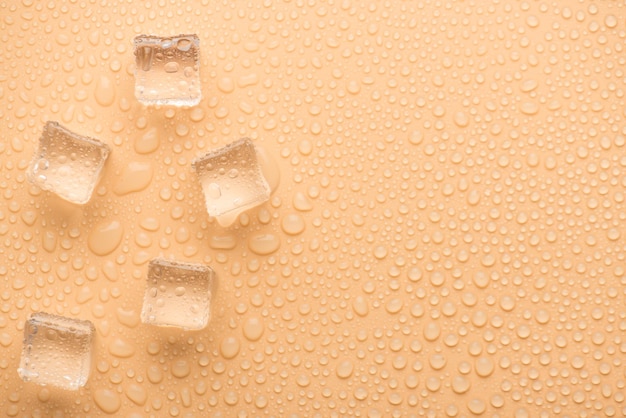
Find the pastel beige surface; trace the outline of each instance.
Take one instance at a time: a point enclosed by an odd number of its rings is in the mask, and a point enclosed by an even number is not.
[[[283,416],[575,417],[626,416],[624,353],[626,349],[625,269],[626,103],[626,8],[623,1],[272,1],[147,1],[73,1],[0,1],[0,192],[0,416],[100,417]],[[86,386],[74,393],[20,381],[17,373],[25,319],[37,310],[91,321],[95,324],[94,369]],[[242,137],[250,137],[266,153],[275,188],[269,202],[242,215],[227,229],[208,218],[200,186],[190,166],[194,158]],[[196,33],[200,37],[202,100],[196,108],[143,108],[134,97],[132,38],[143,33],[161,35]],[[44,124],[55,119],[77,133],[100,139],[112,148],[101,180],[88,204],[75,206],[28,183],[25,174]],[[186,332],[143,325],[139,321],[149,259],[161,257],[211,265],[219,280],[209,325],[204,331]]]

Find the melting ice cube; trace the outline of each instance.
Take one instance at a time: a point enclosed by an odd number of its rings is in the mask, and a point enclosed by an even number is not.
[[[91,350],[95,329],[92,323],[86,320],[79,320],[40,312],[32,315],[26,322],[24,330],[24,343],[18,373],[24,381],[30,381],[42,385],[51,385],[68,390],[76,390],[85,385],[89,377],[91,366]]]
[[[48,121],[44,127],[43,132],[39,140],[39,146],[32,160],[27,173],[29,180],[44,190],[51,191],[67,201],[79,204],[83,204],[88,202],[101,176],[103,167],[111,149],[105,144],[98,140],[77,134],[53,121]]]
[[[220,225],[229,226],[236,220],[239,214],[268,200],[270,195],[270,188],[261,170],[254,145],[249,138],[243,138],[224,147],[210,152],[194,161],[192,165],[199,177],[205,198],[206,206],[209,215],[215,217]]]
[[[156,258],[149,262],[147,283],[141,316],[143,323],[161,326],[172,326],[192,330],[198,330],[206,327],[210,318],[210,306],[215,284],[215,273],[210,267],[204,265],[170,261],[162,258]]]
[[[135,78],[135,96],[142,104],[150,105],[193,106],[198,104],[202,98],[199,74],[199,38],[195,35],[180,35],[172,37],[162,37],[146,35],[139,35],[134,40],[134,47],[136,63]]]

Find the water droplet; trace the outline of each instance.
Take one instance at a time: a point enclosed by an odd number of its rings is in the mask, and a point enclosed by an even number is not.
[[[190,364],[185,360],[181,359],[177,360],[176,360],[172,366],[172,375],[178,378],[184,378],[188,376],[190,374],[191,370]]]
[[[409,142],[414,145],[418,145],[422,143],[423,139],[423,135],[421,131],[413,131],[409,136]]]
[[[234,91],[235,85],[234,81],[229,77],[223,77],[218,80],[217,85],[220,90],[225,93],[229,93],[233,91]]]
[[[148,367],[147,371],[147,375],[148,379],[151,383],[156,384],[161,383],[163,379],[163,373],[160,367],[156,365],[152,365]]]
[[[121,196],[126,194],[143,190],[149,185],[152,180],[153,174],[153,167],[151,163],[147,162],[143,162],[131,161],[125,166],[120,175],[114,188],[116,194]]]
[[[294,208],[300,211],[305,212],[310,211],[314,208],[311,202],[308,197],[304,194],[300,192],[296,192],[294,195],[293,200],[293,204]]]
[[[369,310],[369,307],[367,301],[363,296],[359,295],[354,298],[353,303],[352,305],[355,312],[360,316],[364,317],[368,314]]]
[[[120,307],[116,311],[118,321],[122,324],[131,328],[135,328],[139,324],[140,320],[139,314],[136,310],[130,309],[124,309]]]
[[[179,63],[175,61],[171,61],[171,62],[166,63],[163,68],[163,70],[167,73],[175,73],[179,71],[180,69],[180,65]]]
[[[223,357],[227,359],[231,359],[235,357],[239,352],[240,348],[240,344],[239,339],[233,336],[228,336],[223,339],[220,345],[220,352]]]
[[[209,244],[212,249],[219,250],[230,250],[234,249],[237,245],[237,240],[235,236],[231,235],[212,235],[210,238]]]
[[[304,231],[305,227],[304,219],[300,215],[296,214],[288,214],[282,218],[281,227],[286,234],[291,235],[298,235]]]
[[[521,84],[520,88],[522,92],[530,92],[536,89],[538,85],[537,81],[532,79],[528,79],[530,80],[526,80]]]
[[[469,390],[471,386],[471,381],[466,378],[462,376],[455,376],[452,380],[452,388],[455,393],[460,394],[466,393]]]
[[[120,338],[116,338],[111,341],[108,347],[110,353],[115,356],[121,358],[128,358],[132,356],[135,352],[134,346]]]
[[[142,154],[148,154],[154,152],[160,146],[160,141],[157,127],[152,127],[146,131],[143,135],[136,137],[134,144],[134,148],[137,153]]]
[[[2,345],[4,347],[8,347],[12,344],[13,340],[13,338],[10,334],[3,332],[4,333],[0,333],[0,345]]]
[[[611,14],[606,16],[604,22],[606,26],[607,27],[612,29],[616,27],[618,23],[618,20],[616,16]]]
[[[108,414],[114,414],[120,409],[122,404],[119,395],[113,391],[108,389],[97,389],[94,393],[94,400],[97,406],[103,411]]]
[[[182,52],[186,52],[190,50],[192,46],[192,44],[191,40],[184,38],[183,39],[179,39],[176,44],[176,48]]]
[[[107,220],[95,226],[90,234],[88,243],[89,247],[94,254],[101,256],[107,255],[113,252],[120,245],[123,235],[123,227],[120,221],[114,220]]]
[[[337,376],[342,379],[346,379],[352,375],[354,368],[352,361],[348,360],[342,360],[337,367],[336,372]]]
[[[259,233],[251,235],[248,241],[248,246],[250,250],[259,255],[268,255],[277,251],[280,247],[280,241],[279,237],[273,234],[269,233]]]
[[[124,392],[128,399],[138,406],[142,406],[146,403],[147,399],[147,393],[145,389],[140,385],[135,383],[131,383],[126,387]]]
[[[494,369],[494,362],[490,359],[485,357],[481,357],[476,360],[475,368],[477,374],[481,377],[488,377],[493,373]]]
[[[256,317],[248,317],[243,325],[243,333],[246,338],[251,341],[256,341],[260,339],[264,331],[264,327],[263,322],[260,318]]]
[[[101,75],[98,79],[95,89],[95,98],[98,104],[102,106],[109,106],[113,104],[115,100],[116,93],[116,89],[114,84],[109,77],[105,75]]]
[[[468,402],[467,407],[469,411],[473,414],[478,415],[482,415],[486,410],[486,403],[483,401],[479,399],[473,399]]]
[[[535,103],[530,102],[526,102],[521,105],[521,112],[527,115],[533,115],[537,114],[539,110],[539,106]]]
[[[243,75],[239,78],[237,83],[239,87],[247,87],[252,86],[258,83],[259,79],[259,78],[257,73],[251,73],[249,74]]]
[[[267,150],[264,146],[258,144],[255,145],[256,149],[257,158],[263,174],[273,194],[278,188],[280,184],[281,172],[280,174],[279,164],[273,154]]]

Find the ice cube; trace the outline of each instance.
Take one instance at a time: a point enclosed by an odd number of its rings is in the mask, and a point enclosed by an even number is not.
[[[191,165],[199,177],[205,198],[206,206],[209,215],[215,217],[220,225],[229,226],[236,220],[239,214],[268,200],[270,195],[270,188],[263,174],[257,158],[256,150],[252,141],[248,138],[242,138],[222,148],[210,152],[194,161]]]
[[[134,38],[134,49],[136,65],[135,74],[135,96],[142,104],[150,105],[193,106],[198,104],[202,98],[199,73],[199,38],[194,34],[169,37],[162,37],[147,35],[141,35]]]
[[[32,315],[26,322],[24,330],[24,340],[18,373],[24,381],[30,381],[42,385],[51,385],[68,390],[76,390],[85,385],[89,377],[91,366],[91,350],[95,329],[92,323],[86,320],[79,320],[40,312]]]
[[[101,176],[103,167],[111,149],[105,144],[98,140],[77,134],[53,121],[49,121],[45,125],[39,141],[39,146],[32,160],[27,173],[29,180],[44,190],[52,191],[65,200],[78,204],[83,204],[88,202]]]
[[[210,306],[215,284],[215,273],[210,267],[204,265],[170,261],[162,258],[157,258],[150,261],[148,269],[147,286],[145,292],[141,317],[143,323],[161,326],[169,326],[178,327],[189,330],[198,330],[206,327],[210,318]]]

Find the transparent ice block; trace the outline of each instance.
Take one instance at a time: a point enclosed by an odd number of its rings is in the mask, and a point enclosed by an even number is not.
[[[84,204],[88,202],[102,174],[103,167],[110,152],[110,147],[98,140],[77,134],[53,121],[49,121],[45,125],[39,141],[39,146],[32,160],[27,173],[29,180],[44,190],[53,192],[65,200],[78,204]]]
[[[76,390],[85,385],[89,377],[91,366],[91,350],[95,329],[91,321],[74,319],[41,312],[32,315],[26,322],[24,330],[24,341],[18,373],[24,381],[30,381],[42,385],[51,385],[68,390]]]
[[[142,322],[146,324],[177,327],[189,330],[198,330],[206,327],[210,318],[210,306],[215,284],[215,273],[210,267],[204,265],[171,261],[161,258],[157,258],[150,261],[148,269],[147,287],[145,292],[141,316]]]
[[[248,138],[242,138],[222,148],[210,152],[194,161],[191,165],[198,175],[203,191],[208,215],[215,217],[220,225],[229,226],[236,220],[239,214],[268,200],[270,196],[270,188],[263,174],[257,158],[256,150],[252,141]]]
[[[134,50],[136,63],[135,76],[135,96],[142,104],[150,105],[193,106],[198,104],[202,98],[199,73],[199,38],[194,34],[169,37],[162,37],[147,35],[141,35],[134,38]]]

